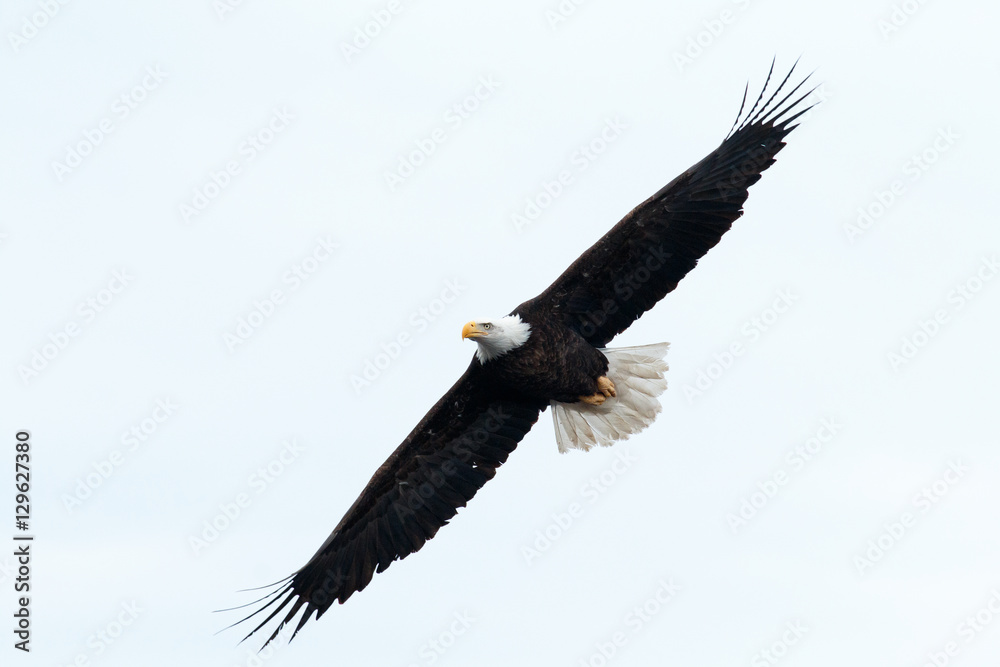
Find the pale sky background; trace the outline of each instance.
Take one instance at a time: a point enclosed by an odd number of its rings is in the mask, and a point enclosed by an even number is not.
[[[1000,460],[996,429],[1000,242],[995,200],[999,8],[986,2],[651,2],[362,2],[241,2],[109,3],[17,0],[0,8],[0,121],[1,442],[0,599],[3,664],[58,665],[711,665],[923,665],[933,658],[964,667],[995,665],[1000,653]],[[733,121],[746,81],[756,93],[775,54],[782,75],[800,54],[802,74],[815,70],[821,100],[751,192],[745,215],[678,288],[612,345],[671,342],[665,409],[651,429],[608,450],[558,455],[548,412],[476,498],[424,548],[376,577],[367,589],[306,627],[296,640],[252,658],[263,636],[237,647],[245,629],[213,634],[240,615],[211,612],[255,599],[242,589],[274,582],[307,562],[387,455],[466,367],[474,347],[458,335],[468,319],[502,315],[539,292],[628,211],[719,144]],[[14,651],[13,466],[15,433],[31,431],[32,652]],[[564,169],[572,181],[525,227],[511,221]],[[387,182],[421,145],[412,174]],[[379,355],[401,336],[406,342],[391,361]],[[365,26],[376,35],[348,50]],[[377,361],[366,386],[351,384]],[[577,152],[594,141],[593,160]]]

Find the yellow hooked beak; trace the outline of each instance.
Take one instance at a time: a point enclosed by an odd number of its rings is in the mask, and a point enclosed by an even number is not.
[[[462,332],[462,339],[479,337],[487,335],[487,332],[482,329],[475,321],[470,321],[464,325]]]

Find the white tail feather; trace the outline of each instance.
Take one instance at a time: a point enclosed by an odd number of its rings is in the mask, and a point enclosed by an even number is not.
[[[573,403],[551,402],[558,450],[564,453],[572,449],[587,451],[596,445],[607,446],[640,432],[649,426],[661,410],[657,397],[666,390],[667,384],[664,374],[669,367],[663,359],[669,347],[668,343],[602,350],[609,362],[608,376],[615,385],[617,396],[608,398],[600,407],[581,402]]]

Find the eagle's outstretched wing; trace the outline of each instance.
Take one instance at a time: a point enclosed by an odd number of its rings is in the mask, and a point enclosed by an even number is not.
[[[495,473],[536,421],[546,402],[506,395],[481,378],[481,365],[475,358],[467,371],[428,413],[377,471],[335,529],[307,564],[284,581],[284,585],[266,597],[272,599],[241,622],[271,609],[269,614],[250,632],[250,636],[291,604],[265,646],[304,606],[305,610],[295,628],[295,634],[315,612],[318,619],[336,600],[342,603],[354,593],[365,588],[375,572],[382,572],[394,561],[415,552],[458,512]]]
[[[547,312],[578,332],[595,347],[603,347],[673,289],[742,214],[749,187],[760,179],[762,172],[769,167],[784,144],[783,139],[795,126],[790,124],[811,107],[797,108],[812,90],[794,98],[808,77],[775,102],[794,71],[794,67],[762,106],[767,84],[741,124],[746,95],[732,130],[718,148],[627,214],[619,223],[575,261],[547,290],[518,308],[519,312]],[[770,82],[774,63],[766,81]]]

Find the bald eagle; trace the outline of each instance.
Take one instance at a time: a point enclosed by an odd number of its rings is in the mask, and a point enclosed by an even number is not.
[[[319,619],[335,601],[342,603],[368,585],[374,574],[421,548],[489,481],[546,408],[552,406],[559,450],[607,445],[647,428],[661,408],[657,398],[665,389],[666,344],[607,350],[606,344],[669,293],[742,214],[749,188],[774,161],[795,121],[812,106],[801,105],[812,90],[796,95],[809,76],[775,102],[792,75],[794,67],[764,102],[774,68],[773,61],[764,88],[746,115],[747,87],[734,124],[719,147],[635,208],[581,256],[543,292],[502,317],[474,320],[464,325],[462,336],[478,345],[470,366],[379,468],[337,526],[304,567],[275,585],[265,604],[240,622],[272,609],[244,640],[289,607],[265,645],[304,608],[292,635],[292,639],[314,613]]]

